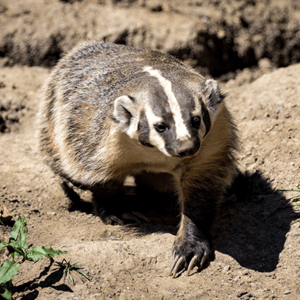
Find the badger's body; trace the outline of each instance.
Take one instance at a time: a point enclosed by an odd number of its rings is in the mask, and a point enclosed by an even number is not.
[[[174,245],[173,253],[175,257],[171,272],[174,276],[183,264],[188,268],[188,274],[195,265],[201,266],[210,253],[210,248],[206,237],[218,202],[231,182],[236,172],[235,150],[237,149],[237,140],[234,126],[230,115],[223,101],[224,96],[215,81],[206,79],[171,56],[154,51],[140,50],[125,46],[102,43],[86,43],[77,47],[61,60],[53,71],[46,85],[40,112],[40,144],[42,153],[46,161],[56,173],[77,185],[91,189],[95,193],[94,202],[103,221],[108,223],[110,216],[105,209],[122,190],[125,178],[129,175],[135,176],[138,181],[150,182],[160,190],[166,190],[176,194],[182,210],[180,227]]]

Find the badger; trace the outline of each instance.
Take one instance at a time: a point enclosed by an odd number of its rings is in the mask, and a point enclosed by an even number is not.
[[[209,238],[209,231],[217,208],[224,193],[237,174],[236,154],[238,149],[237,129],[224,102],[225,95],[215,80],[204,77],[172,56],[160,52],[101,42],[87,42],[79,45],[58,62],[46,83],[41,103],[39,121],[39,140],[41,153],[45,161],[55,173],[75,185],[92,190],[94,206],[104,224],[118,224],[121,217],[113,214],[114,202],[122,198],[124,180],[129,176],[133,176],[137,182],[148,183],[162,192],[172,193],[177,197],[181,212],[179,228],[173,246],[173,262],[170,273],[175,278],[179,271],[187,269],[187,276],[196,265],[200,270],[212,253]]]

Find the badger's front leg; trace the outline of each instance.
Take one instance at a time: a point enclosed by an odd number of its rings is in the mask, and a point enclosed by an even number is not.
[[[195,188],[191,191],[187,192],[183,189],[179,199],[182,205],[181,222],[174,244],[173,249],[174,260],[171,268],[170,275],[176,276],[177,272],[183,267],[187,269],[187,275],[189,275],[194,266],[201,268],[206,260],[210,257],[211,253],[210,245],[207,238],[212,222],[217,204],[217,200],[220,196],[215,194],[215,191],[211,193],[208,190],[199,188]]]

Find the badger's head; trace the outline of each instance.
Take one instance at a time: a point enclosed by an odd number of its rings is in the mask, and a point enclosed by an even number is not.
[[[174,72],[163,72],[147,66],[144,70],[147,76],[142,77],[137,81],[132,89],[125,94],[117,98],[114,103],[113,118],[119,125],[119,128],[126,133],[130,137],[145,147],[156,148],[165,155],[171,157],[187,157],[196,154],[200,148],[201,142],[209,132],[215,120],[221,105],[222,101],[225,97],[215,81],[211,79],[204,79],[192,72],[187,71],[174,73]]]

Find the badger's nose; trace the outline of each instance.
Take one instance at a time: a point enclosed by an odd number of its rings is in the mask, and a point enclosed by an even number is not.
[[[191,141],[181,142],[177,145],[176,150],[178,156],[183,157],[191,156],[195,154],[199,149],[200,148],[200,144],[199,140],[195,140],[197,141]]]
[[[189,149],[182,151],[177,154],[181,157],[183,157],[190,156],[196,153],[197,152],[193,150],[195,149]]]

